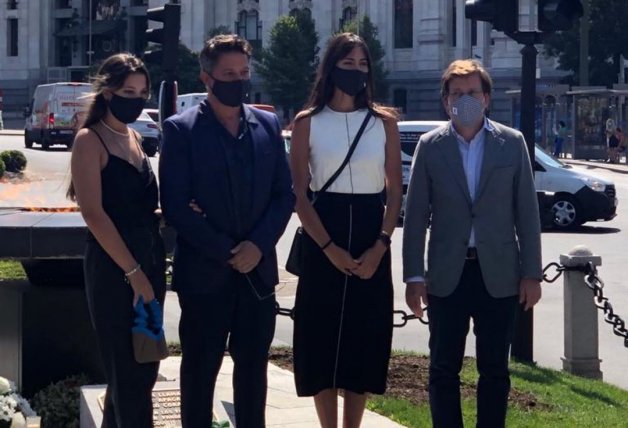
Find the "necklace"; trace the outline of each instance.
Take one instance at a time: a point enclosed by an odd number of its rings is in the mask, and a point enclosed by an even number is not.
[[[115,130],[109,126],[101,119],[100,122],[103,126],[111,132],[120,136],[127,137],[129,136],[128,130],[126,133],[120,132]]]

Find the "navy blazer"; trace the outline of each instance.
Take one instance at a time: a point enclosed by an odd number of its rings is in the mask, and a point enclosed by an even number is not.
[[[177,231],[173,277],[173,289],[181,293],[215,293],[227,284],[233,276],[234,270],[227,262],[232,257],[231,250],[239,243],[228,234],[232,224],[226,154],[219,137],[221,124],[216,120],[206,100],[199,105],[167,119],[163,125],[163,144],[159,166],[161,205],[165,220]],[[291,216],[295,201],[290,174],[278,119],[275,114],[244,105],[244,116],[248,124],[254,151],[253,192],[250,214],[254,227],[246,239],[254,243],[262,252],[262,258],[252,275],[266,289],[271,291],[278,282],[277,260],[275,247]],[[188,205],[193,198],[205,215],[194,212]]]

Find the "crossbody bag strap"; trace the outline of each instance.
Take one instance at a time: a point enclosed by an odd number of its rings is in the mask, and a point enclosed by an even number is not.
[[[342,163],[336,171],[325,183],[322,187],[316,194],[320,194],[325,192],[338,177],[349,162],[351,157],[354,152],[361,137],[369,121],[372,116],[372,112],[369,110],[360,127],[351,145],[345,158]],[[317,197],[315,195],[311,203],[314,203]]]

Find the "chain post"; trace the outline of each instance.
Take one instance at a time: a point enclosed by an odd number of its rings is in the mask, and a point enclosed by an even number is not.
[[[564,311],[564,345],[563,370],[584,377],[596,379],[602,379],[602,373],[600,369],[599,348],[598,317],[596,307],[592,302],[591,293],[585,279],[590,275],[586,272],[591,268],[602,263],[601,257],[593,255],[589,249],[583,246],[578,246],[566,254],[560,255],[560,262],[564,267],[564,287],[563,291]]]

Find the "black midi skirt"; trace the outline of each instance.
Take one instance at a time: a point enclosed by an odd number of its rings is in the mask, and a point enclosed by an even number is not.
[[[304,232],[303,247],[303,268],[298,284],[295,307],[294,334],[294,367],[297,392],[299,396],[312,396],[325,389],[337,388],[359,393],[370,393],[381,394],[385,392],[392,337],[393,311],[393,292],[390,251],[386,252],[375,274],[368,280],[346,275],[338,270],[309,236]],[[325,193],[318,198],[314,206],[324,226],[336,245],[347,250],[356,260],[366,250],[375,244],[381,230],[384,208],[380,194],[357,195],[333,193]]]

